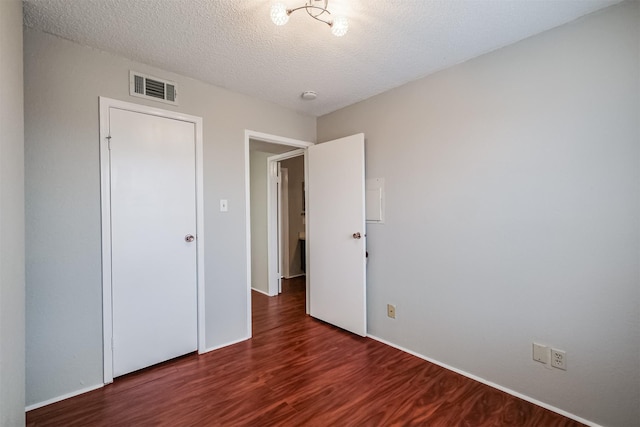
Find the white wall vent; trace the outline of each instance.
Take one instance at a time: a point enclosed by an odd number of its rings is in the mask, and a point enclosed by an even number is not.
[[[176,105],[178,104],[177,95],[177,86],[175,82],[159,79],[155,77],[132,71],[130,71],[130,95],[138,97]]]

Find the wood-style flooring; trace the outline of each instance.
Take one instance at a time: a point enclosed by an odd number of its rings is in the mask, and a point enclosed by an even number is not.
[[[304,305],[304,280],[285,281],[283,295],[270,298],[253,291],[253,339],[202,355],[192,354],[116,379],[114,383],[94,391],[28,412],[26,416],[28,426],[258,426],[471,426],[577,426],[581,424],[368,338],[362,338],[306,316]]]

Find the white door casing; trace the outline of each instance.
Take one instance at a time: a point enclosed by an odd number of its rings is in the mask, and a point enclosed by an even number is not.
[[[204,347],[203,279],[202,172],[202,120],[198,118],[112,100],[101,98],[101,159],[103,222],[103,306],[105,338],[104,383],[118,376]],[[187,241],[187,235],[195,236],[192,242]]]
[[[327,322],[362,336],[366,336],[366,264],[364,134],[359,134],[308,147],[307,226],[309,240],[307,264],[310,276],[309,297],[311,316]]]

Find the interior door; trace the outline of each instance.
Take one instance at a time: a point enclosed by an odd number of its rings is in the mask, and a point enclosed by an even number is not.
[[[289,184],[288,175],[288,169],[280,167],[281,197],[280,207],[281,217],[280,226],[281,228],[279,234],[281,240],[279,258],[281,269],[281,277],[285,278],[290,277],[289,242],[289,233],[290,229],[289,218],[289,193],[288,188]],[[281,287],[279,292],[282,292]]]
[[[197,350],[197,285],[195,232],[196,228],[195,153],[195,124],[152,115],[111,108],[109,114],[110,140],[112,279],[113,357],[113,376],[118,376]]]
[[[307,261],[310,278],[310,315],[361,336],[366,336],[366,255],[365,220],[364,134],[359,134],[308,147],[308,153],[308,243],[309,256]]]
[[[282,170],[280,162],[277,162],[276,166],[277,170],[277,222],[278,226],[277,235],[278,250],[277,267],[277,282],[278,294],[282,293],[282,288],[283,266],[282,262],[283,252],[283,212],[282,208],[283,198],[283,189]]]

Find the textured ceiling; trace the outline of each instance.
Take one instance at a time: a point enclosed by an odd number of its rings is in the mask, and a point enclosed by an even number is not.
[[[565,23],[620,1],[611,0],[329,0],[330,12],[347,15],[350,26],[349,32],[342,38],[334,37],[327,26],[313,20],[302,11],[294,13],[286,26],[276,27],[269,18],[271,0],[24,0],[25,25],[74,41],[238,92],[248,94],[314,116],[325,114],[387,90]],[[303,101],[299,95],[306,90],[318,91],[316,101]],[[303,4],[306,0],[283,0],[290,7]]]

